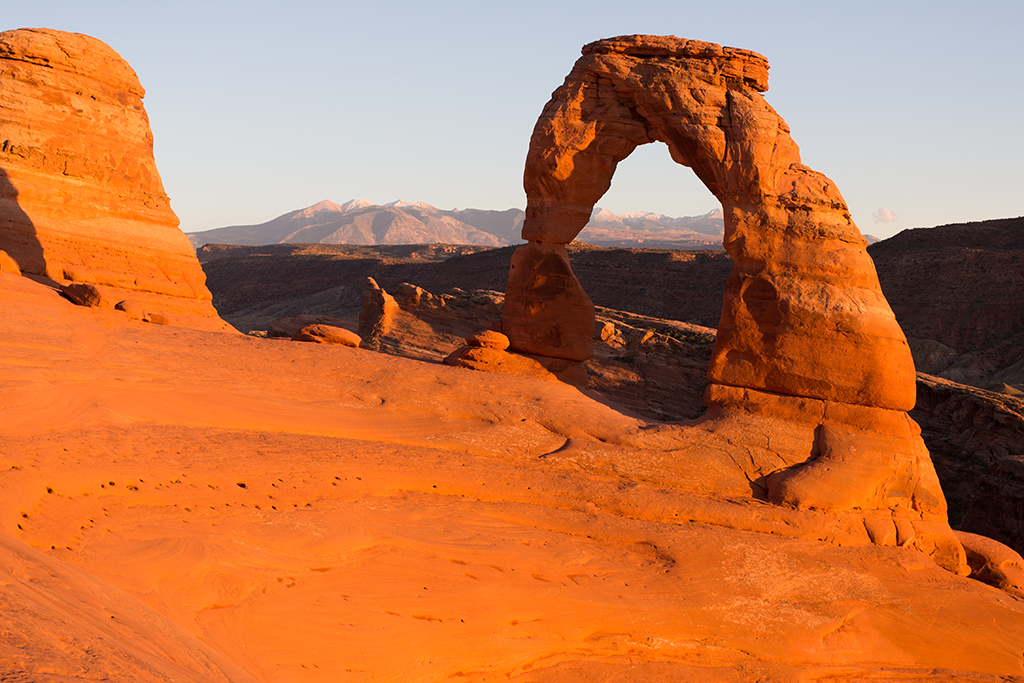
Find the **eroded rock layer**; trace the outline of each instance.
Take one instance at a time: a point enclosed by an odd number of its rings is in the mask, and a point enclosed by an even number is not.
[[[43,29],[21,29],[0,33],[0,250],[8,252],[24,274],[44,276],[63,284],[71,282],[97,285],[114,301],[131,299],[147,310],[164,314],[184,326],[217,329],[225,327],[212,306],[204,275],[168,201],[153,158],[153,139],[142,101],[145,92],[132,68],[106,44],[88,36]]]

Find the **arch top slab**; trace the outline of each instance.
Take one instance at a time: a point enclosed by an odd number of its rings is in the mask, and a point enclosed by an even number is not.
[[[668,36],[622,36],[588,44],[562,86],[556,90],[537,121],[531,140],[523,182],[529,202],[522,235],[526,240],[565,244],[575,238],[585,225],[597,200],[608,190],[615,167],[639,145],[659,141],[667,145],[674,160],[691,168],[711,192],[723,202],[729,194],[744,193],[762,185],[765,175],[775,180],[777,170],[799,160],[798,150],[788,136],[789,128],[759,94],[767,89],[768,60],[754,52]]]

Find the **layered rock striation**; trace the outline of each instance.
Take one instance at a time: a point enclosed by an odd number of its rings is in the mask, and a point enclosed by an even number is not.
[[[804,165],[786,123],[761,96],[767,89],[768,62],[755,52],[663,36],[624,36],[591,43],[543,110],[532,135],[523,179],[528,201],[522,237],[530,242],[513,255],[502,325],[514,351],[581,361],[592,355],[593,305],[572,273],[565,247],[585,226],[597,201],[609,188],[616,166],[639,145],[662,141],[675,161],[689,167],[722,203],[725,222],[724,246],[734,260],[708,373],[709,420],[743,421],[752,416],[779,416],[800,433],[772,472],[761,464],[747,469],[755,494],[784,505],[866,515],[864,525],[873,543],[917,546],[949,568],[964,572],[963,552],[947,527],[945,501],[916,424],[905,413],[915,405],[914,364],[905,338],[884,297],[864,241],[837,187],[824,175]]]
[[[91,37],[45,29],[21,29],[0,33],[0,248],[8,253],[23,274],[46,277],[61,284],[74,283],[96,285],[113,301],[132,300],[145,309],[159,312],[184,325],[217,330],[226,327],[213,309],[204,274],[171,208],[153,158],[153,140],[142,99],[145,92],[132,68],[109,46]]]

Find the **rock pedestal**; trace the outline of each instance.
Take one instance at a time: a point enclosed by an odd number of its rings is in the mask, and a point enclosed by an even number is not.
[[[114,302],[130,299],[147,309],[166,311],[181,325],[209,329],[228,329],[213,308],[202,269],[169,204],[154,161],[152,135],[142,101],[145,92],[132,68],[106,44],[88,36],[43,29],[22,29],[0,33],[0,219],[0,248],[9,254],[23,274],[46,277],[60,284],[93,284]]]

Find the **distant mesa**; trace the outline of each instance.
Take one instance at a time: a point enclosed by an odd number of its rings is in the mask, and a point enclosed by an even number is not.
[[[212,306],[204,274],[171,209],[153,158],[153,138],[142,100],[145,92],[132,68],[109,46],[88,36],[45,29],[21,29],[0,33],[0,228],[0,249],[8,253],[23,274],[51,280],[60,285],[91,285],[113,302],[131,298],[144,308],[166,312],[183,325],[207,329],[227,329]]]
[[[918,371],[1005,394],[1024,390],[1024,282],[1024,217],[1019,217],[905,230],[868,248],[877,268],[883,290],[908,338]]]
[[[306,208],[288,213],[258,225],[233,226],[187,234],[195,249],[207,244],[263,245],[293,243],[351,244],[358,245],[419,244],[462,244],[497,247],[523,243],[520,234],[525,213],[520,209],[497,210],[464,209],[442,210],[423,202],[398,200],[378,206],[366,199],[354,199],[341,204],[325,200]],[[701,216],[673,217],[647,212],[616,214],[595,206],[591,220],[578,237],[580,241],[599,246],[674,249],[697,249],[720,248],[724,224],[721,209],[715,209]]]

